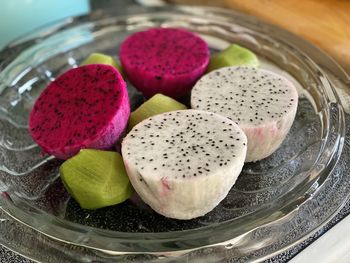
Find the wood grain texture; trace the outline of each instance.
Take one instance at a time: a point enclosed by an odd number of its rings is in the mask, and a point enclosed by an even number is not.
[[[298,0],[251,0],[247,1],[243,0],[227,0],[226,4],[232,8],[240,10],[264,19],[272,23],[280,26],[298,35],[303,37],[324,50],[338,61],[350,73],[350,0],[306,0],[302,1]]]
[[[288,30],[308,40],[328,53],[334,58],[350,73],[350,0],[216,0],[168,0],[168,2],[179,4],[210,5],[213,6],[228,7],[254,15]]]

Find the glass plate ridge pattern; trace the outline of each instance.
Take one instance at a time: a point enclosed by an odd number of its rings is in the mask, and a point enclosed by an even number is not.
[[[0,206],[5,216],[44,234],[48,246],[58,247],[59,241],[88,251],[90,259],[102,258],[106,262],[113,259],[129,261],[142,257],[150,262],[157,259],[167,261],[166,257],[176,257],[180,260],[210,257],[217,259],[261,258],[294,243],[275,245],[284,239],[277,234],[285,227],[288,234],[300,223],[305,224],[303,237],[324,223],[309,219],[315,212],[303,207],[314,202],[315,196],[331,183],[335,184],[331,175],[338,171],[334,168],[342,152],[345,133],[345,116],[334,86],[327,72],[312,60],[317,53],[306,54],[297,45],[298,39],[291,35],[283,40],[267,25],[258,26],[258,21],[245,16],[216,9],[184,7],[174,8],[165,7],[147,10],[141,15],[133,15],[122,17],[98,17],[93,20],[89,17],[78,18],[70,25],[53,32],[39,41],[13,55],[11,69],[1,63],[0,84],[0,127],[4,131],[0,138],[0,190],[7,193],[0,200]],[[139,222],[131,221],[124,225],[115,226],[102,216],[107,213],[119,217],[118,210],[133,209],[133,203],[113,209],[92,213],[80,210],[63,189],[59,181],[57,167],[61,162],[43,154],[28,136],[26,121],[33,102],[43,88],[53,79],[68,68],[77,66],[82,59],[96,48],[110,54],[116,54],[117,47],[125,37],[132,32],[155,25],[185,27],[202,35],[207,41],[213,52],[234,41],[253,50],[263,59],[287,72],[302,85],[297,116],[290,133],[281,147],[274,155],[260,162],[246,165],[239,179],[227,197],[214,211],[199,219],[187,222],[180,222],[164,219],[145,209],[139,213]],[[72,39],[62,43],[51,53],[53,43],[66,38]],[[135,101],[140,101],[140,95],[131,88],[131,98]],[[37,62],[32,59],[44,53],[44,58]],[[158,231],[149,221],[157,222]],[[61,202],[54,201],[61,196]],[[79,255],[72,252],[72,257]]]

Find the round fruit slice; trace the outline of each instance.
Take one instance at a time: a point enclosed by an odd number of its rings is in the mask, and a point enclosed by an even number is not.
[[[209,61],[209,49],[205,41],[193,33],[182,29],[168,28],[153,28],[146,31],[136,33],[128,37],[122,44],[120,50],[120,59],[124,70],[131,83],[147,97],[151,97],[158,92],[176,99],[186,94],[206,71]]]
[[[60,76],[45,89],[36,101],[30,114],[29,129],[32,137],[44,151],[61,159],[66,159],[74,155],[82,148],[109,149],[116,142],[126,128],[130,110],[128,95],[126,88],[126,84],[116,69],[108,65],[95,64],[84,66],[69,70]]]
[[[117,204],[122,202],[129,198],[134,192],[126,173],[121,155],[115,152],[86,149],[80,151],[77,155],[66,161],[60,166],[60,176],[67,190],[71,195],[80,205],[83,209],[95,209]]]
[[[217,114],[195,110],[181,110],[160,114],[145,120],[135,126],[122,142],[122,153],[126,169],[132,184],[141,198],[157,212],[168,217],[180,219],[189,219],[201,216],[212,210],[226,196],[236,180],[242,169],[246,153],[246,137],[241,129],[232,121]]]
[[[191,100],[191,107],[195,109],[207,110],[224,116],[236,122],[244,131],[248,139],[248,146],[246,162],[248,162],[260,160],[272,154],[282,143],[290,129],[294,120],[297,109],[298,101],[298,94],[296,88],[289,80],[270,71],[248,67],[225,67],[212,72],[206,75],[198,81],[192,91]]]

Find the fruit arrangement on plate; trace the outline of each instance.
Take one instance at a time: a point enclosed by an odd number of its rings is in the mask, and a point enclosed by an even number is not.
[[[36,101],[30,115],[29,126],[30,134],[43,151],[65,161],[60,168],[60,176],[68,192],[84,209],[96,209],[121,203],[136,194],[157,213],[167,217],[179,219],[190,219],[205,215],[217,206],[226,196],[236,181],[245,162],[254,162],[264,159],[277,150],[289,132],[296,114],[298,103],[298,93],[294,84],[284,77],[259,67],[259,61],[253,52],[234,43],[224,50],[211,55],[207,43],[199,36],[187,30],[176,28],[152,28],[131,35],[122,44],[119,52],[120,64],[108,55],[96,53],[90,55],[79,67],[68,70],[49,84]],[[131,112],[126,79],[145,96],[144,103]]]

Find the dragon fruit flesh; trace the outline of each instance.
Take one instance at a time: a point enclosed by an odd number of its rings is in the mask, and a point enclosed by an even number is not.
[[[85,148],[106,149],[110,148],[125,130],[130,112],[130,108],[126,84],[116,69],[109,65],[93,64],[71,69],[66,72],[49,84],[36,101],[30,114],[29,125],[29,130],[32,137],[44,151],[60,159],[66,159],[78,153],[80,149]]]
[[[206,71],[209,61],[210,52],[208,46],[205,41],[193,33],[183,29],[167,28],[153,28],[142,32],[138,32],[128,37],[122,44],[120,48],[120,58],[124,71],[131,82],[135,87],[143,93],[145,97],[150,97],[157,93],[161,93],[176,99],[186,94]]]
[[[211,72],[200,79],[192,90],[191,99],[191,108],[196,109],[210,111],[226,117],[236,122],[244,131],[248,139],[248,146],[246,162],[256,161],[265,158],[273,153],[282,143],[290,129],[294,120],[297,109],[298,101],[298,94],[294,85],[287,79],[270,71],[248,67],[226,67]]]
[[[182,110],[159,114],[138,123],[122,141],[122,154],[126,170],[133,187],[145,203],[149,204],[155,211],[167,217],[179,219],[189,219],[201,216],[209,212],[224,199],[235,182],[242,169],[246,155],[247,139],[244,133],[233,121],[214,113],[196,110]]]

